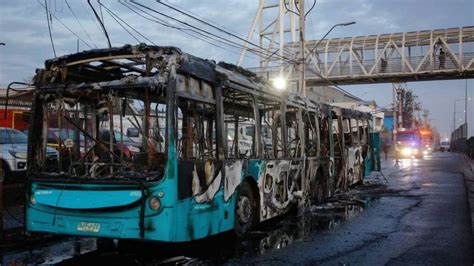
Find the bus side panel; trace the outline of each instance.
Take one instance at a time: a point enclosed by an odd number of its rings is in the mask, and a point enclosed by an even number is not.
[[[185,199],[179,202],[175,210],[177,234],[175,239],[172,239],[173,242],[181,242],[199,239],[231,230],[234,228],[234,210],[236,197],[235,192],[228,201],[224,201],[224,195],[223,186],[221,188],[210,202],[198,203],[194,197]]]
[[[199,180],[206,180],[203,177],[199,178],[200,171],[195,171],[194,174],[197,175],[192,185],[194,191],[192,196],[188,196],[179,200],[175,210],[176,231],[177,229],[176,237],[171,241],[178,242],[189,241],[206,237],[234,229],[234,214],[238,188],[244,178],[248,176],[249,164],[247,160],[224,160],[221,168],[216,174],[213,180],[208,184],[202,184]],[[187,179],[190,183],[192,178]],[[194,162],[198,164],[203,162]]]
[[[303,169],[299,169],[299,172],[295,169],[291,169],[291,160],[268,160],[264,165],[264,169],[261,170],[258,184],[260,196],[260,220],[262,221],[270,219],[286,213],[292,205],[293,199],[291,184],[293,178],[295,178],[298,173],[302,173]]]

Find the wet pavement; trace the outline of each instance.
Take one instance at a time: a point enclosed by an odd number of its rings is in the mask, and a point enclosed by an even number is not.
[[[368,208],[356,218],[334,229],[312,235],[311,241],[297,243],[285,249],[257,258],[246,259],[245,263],[256,264],[264,263],[273,264],[319,264],[334,265],[341,264],[364,265],[407,265],[419,264],[428,265],[473,265],[473,240],[462,170],[463,161],[460,155],[449,153],[437,153],[422,160],[401,160],[399,171],[396,166],[391,168],[392,174],[388,178],[387,191],[379,191],[380,199],[372,207]]]
[[[10,251],[2,255],[1,262],[5,265],[14,264],[59,263],[74,265],[94,263],[145,265],[164,264],[318,264],[334,265],[339,264],[368,265],[377,264],[439,264],[472,265],[473,243],[470,221],[462,173],[462,161],[460,155],[449,153],[437,153],[422,160],[403,160],[396,166],[393,160],[383,161],[383,176],[375,173],[361,185],[344,194],[337,195],[326,204],[312,207],[303,218],[296,218],[293,212],[285,217],[269,221],[263,224],[246,239],[240,240],[231,234],[224,234],[210,238],[185,244],[174,244],[121,242],[116,250],[108,251],[96,251],[97,241],[92,238],[63,238]]]

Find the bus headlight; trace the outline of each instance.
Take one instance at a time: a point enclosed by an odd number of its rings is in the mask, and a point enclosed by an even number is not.
[[[161,205],[160,199],[154,196],[149,200],[149,205],[150,209],[152,209],[154,211],[158,211],[160,209]]]

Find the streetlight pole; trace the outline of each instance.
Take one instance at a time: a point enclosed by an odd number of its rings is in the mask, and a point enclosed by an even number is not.
[[[4,236],[3,214],[4,207],[3,204],[3,183],[5,178],[5,174],[3,170],[2,171],[3,167],[2,162],[0,162],[0,204],[0,228],[1,232],[0,233],[0,242],[3,242]],[[3,43],[0,43],[0,46],[4,46],[7,44]]]
[[[468,137],[468,124],[467,119],[468,107],[468,101],[467,86],[468,88],[467,78],[465,81],[465,111],[464,109],[465,117],[465,126],[466,134],[465,132],[466,138],[467,139]]]
[[[305,64],[306,66],[305,59],[305,15],[304,2],[306,1],[299,1],[299,25],[300,47],[300,56],[299,89],[299,95],[303,98],[307,97],[306,96],[305,75]]]
[[[467,125],[467,113],[468,101],[472,99],[469,97],[467,97],[467,86],[466,87],[466,93],[465,91],[466,97],[462,99],[455,99],[454,102],[453,119],[453,133],[456,128],[455,124],[456,118],[455,120],[456,108],[456,102],[463,101],[465,102],[464,119],[465,124]],[[467,82],[465,83],[467,84]]]
[[[314,52],[318,46],[329,34],[333,29],[339,26],[347,26],[352,25],[357,23],[354,21],[350,22],[344,23],[339,23],[332,26],[328,32],[326,32],[326,33],[316,44],[310,51],[310,54]]]
[[[456,127],[455,117],[456,111],[456,99],[454,102],[453,117],[453,132],[455,131]]]

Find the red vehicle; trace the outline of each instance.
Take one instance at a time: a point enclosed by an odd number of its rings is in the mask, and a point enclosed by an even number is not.
[[[421,149],[423,154],[431,154],[433,151],[434,142],[432,133],[431,129],[427,128],[420,128],[419,131],[420,131],[421,141]]]
[[[419,130],[402,130],[397,132],[396,139],[397,141],[395,147],[395,154],[397,159],[404,158],[416,158],[420,159],[423,155],[422,150],[422,146],[421,135]]]
[[[7,110],[3,109],[0,109],[0,127],[10,128],[14,128],[19,130],[22,131],[28,128],[28,111],[23,109],[12,109],[8,108]]]

